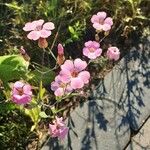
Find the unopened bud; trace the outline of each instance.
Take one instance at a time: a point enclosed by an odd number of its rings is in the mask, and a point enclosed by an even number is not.
[[[62,44],[59,43],[57,48],[58,50],[58,55],[64,55],[64,49],[62,45]]]
[[[64,54],[64,49],[62,45],[63,44],[58,44],[58,48],[57,46],[58,51],[57,62],[57,64],[62,65],[65,59]]]

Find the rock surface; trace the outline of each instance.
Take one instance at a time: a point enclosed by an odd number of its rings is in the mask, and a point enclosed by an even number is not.
[[[150,118],[139,131],[138,134],[133,137],[132,136],[131,142],[126,149],[127,150],[150,150]]]

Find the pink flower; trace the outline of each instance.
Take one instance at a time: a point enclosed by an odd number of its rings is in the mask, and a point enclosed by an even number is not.
[[[60,118],[56,117],[56,119],[57,120],[53,121],[53,124],[49,124],[50,135],[53,137],[57,137],[61,139],[64,139],[68,132],[69,128],[65,126],[65,122],[64,124],[62,116],[61,118]]]
[[[102,48],[101,50],[100,45],[98,42],[94,41],[89,41],[84,44],[85,46],[83,49],[83,55],[84,55],[91,59],[94,59],[100,56],[102,52]]]
[[[55,96],[62,96],[71,92],[72,92],[73,89],[71,87],[69,83],[64,83],[61,81],[61,77],[59,75],[55,77],[55,82],[54,80],[51,84],[51,90],[54,91],[56,92],[54,92]]]
[[[110,60],[114,60],[117,61],[120,57],[120,52],[118,48],[116,47],[109,47],[106,54],[107,56]]]
[[[43,25],[44,21],[45,20],[39,19],[41,20],[38,20],[31,22],[26,23],[24,27],[23,28],[24,31],[30,31],[30,32],[27,36],[29,39],[34,40],[38,40],[40,38],[48,38],[51,34],[51,29],[52,31],[55,27],[53,23],[52,22],[48,22],[44,24]]]
[[[15,104],[21,104],[19,105],[23,104],[24,105],[30,102],[32,98],[32,94],[31,87],[29,84],[26,84],[20,81],[18,81],[14,83],[12,91],[12,98],[13,102],[17,103]]]
[[[105,31],[109,31],[110,30],[112,25],[113,25],[113,22],[111,17],[107,17],[106,19],[107,14],[104,12],[98,12],[97,15],[93,15],[91,19],[91,21],[93,24],[93,26],[96,30],[101,31],[101,30]]]
[[[86,84],[89,83],[90,75],[91,74],[87,71],[85,71],[86,66],[87,68],[87,64],[86,62],[81,60],[81,59],[78,58],[73,61],[69,60],[66,60],[64,64],[62,66],[61,64],[61,69],[60,73],[61,81],[65,83],[70,83],[71,88],[74,89],[79,89],[83,87],[85,83]]]

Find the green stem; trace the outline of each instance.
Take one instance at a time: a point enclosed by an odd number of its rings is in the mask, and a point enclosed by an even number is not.
[[[61,25],[61,23],[58,28],[57,32],[55,36],[52,44],[50,48],[48,48],[49,52],[48,53],[52,55],[53,58],[57,61],[56,57],[55,56],[52,51],[53,48],[57,39],[58,35]]]
[[[53,53],[51,49],[48,48],[49,52],[49,54],[51,54],[53,58],[57,61],[57,59]]]

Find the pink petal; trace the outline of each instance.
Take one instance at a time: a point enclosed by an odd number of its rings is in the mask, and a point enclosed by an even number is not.
[[[31,23],[33,22],[28,22],[28,24],[27,22],[23,28],[24,31],[30,31],[35,30],[36,27],[35,24]]]
[[[13,87],[12,94],[13,95],[18,95],[19,93],[18,89],[14,88]]]
[[[18,81],[14,83],[13,87],[17,89],[22,88],[25,84],[19,81]]]
[[[49,128],[50,134],[52,137],[58,137],[59,135],[59,129],[58,131],[57,126],[58,125],[54,124],[55,125],[49,124]]]
[[[43,19],[40,19],[32,22],[36,27],[41,26],[43,25],[44,21]]]
[[[114,56],[114,60],[116,61],[120,58],[120,54]]]
[[[80,71],[84,70],[87,66],[87,65],[86,61],[83,61],[79,58],[78,58],[74,60],[74,65],[77,70]]]
[[[68,133],[69,129],[68,127],[64,127],[63,129],[60,129],[60,133],[59,137],[62,141]]]
[[[68,68],[66,69],[65,67],[60,71],[59,75],[60,77],[59,78],[61,81],[62,75],[66,75],[70,77],[71,77],[71,72]]]
[[[83,55],[88,56],[88,55],[90,52],[88,48],[83,48]]]
[[[79,89],[83,87],[84,85],[84,83],[82,79],[80,78],[72,78],[71,81],[71,87],[74,89]]]
[[[93,40],[93,45],[95,48],[99,48],[100,46],[100,44],[98,42],[94,41]]]
[[[94,23],[98,23],[99,21],[99,16],[95,15],[93,15],[91,19],[91,22]]]
[[[95,52],[95,54],[98,58],[102,53],[102,49],[98,48],[100,49],[97,49]]]
[[[89,81],[90,77],[90,73],[87,71],[83,71],[79,73],[78,78],[79,76],[86,85]]]
[[[111,28],[112,27],[108,24],[104,24],[103,27],[104,32],[105,31],[109,31]]]
[[[66,89],[65,90],[66,93],[71,93],[73,90],[71,86],[69,85],[71,84],[67,85]]]
[[[64,69],[71,71],[75,68],[74,67],[73,61],[69,60],[66,60],[64,64],[62,65],[61,66],[62,71]]]
[[[71,73],[69,74],[65,74],[61,72],[65,70],[62,70],[60,73],[60,78],[63,83],[69,83],[71,79]]]
[[[93,53],[90,53],[88,54],[88,58],[92,59],[96,59],[97,58],[96,54],[92,52]]]
[[[31,101],[31,97],[27,95],[20,95],[22,96],[18,95],[13,95],[12,99],[13,98],[12,100],[17,104],[23,105],[29,103]]]
[[[60,126],[58,127],[64,127],[65,125],[64,121],[63,123],[63,118],[61,116],[60,118],[56,116],[56,124]]]
[[[57,126],[55,125],[49,124],[49,126],[50,132],[54,132],[57,128]]]
[[[91,47],[93,43],[92,41],[87,41],[89,42],[85,42],[84,46],[85,44],[85,47]]]
[[[111,27],[113,25],[113,21],[111,17],[107,17],[104,22],[105,23],[110,25]]]
[[[56,116],[55,117],[57,123],[58,125],[60,121],[62,124],[63,120],[63,117],[60,117],[60,118]]]
[[[32,95],[31,86],[29,84],[25,84],[27,85],[24,85],[23,90],[24,94],[32,96],[30,95]]]
[[[40,37],[40,32],[38,31],[31,31],[27,36],[29,39],[34,40],[38,40]]]
[[[40,32],[40,37],[44,38],[48,38],[51,34],[51,31],[43,30],[38,31]]]
[[[51,90],[54,91],[58,89],[59,88],[59,84],[57,82],[53,81],[51,84]]]
[[[55,96],[63,96],[64,94],[64,89],[63,88],[59,88],[54,92]]]
[[[99,18],[100,19],[105,19],[107,15],[106,12],[98,12],[97,15]]]
[[[94,23],[93,26],[96,30],[102,30],[103,26],[102,25],[98,23]]]
[[[55,28],[54,23],[50,22],[48,22],[43,25],[43,29],[48,30],[53,30]]]

